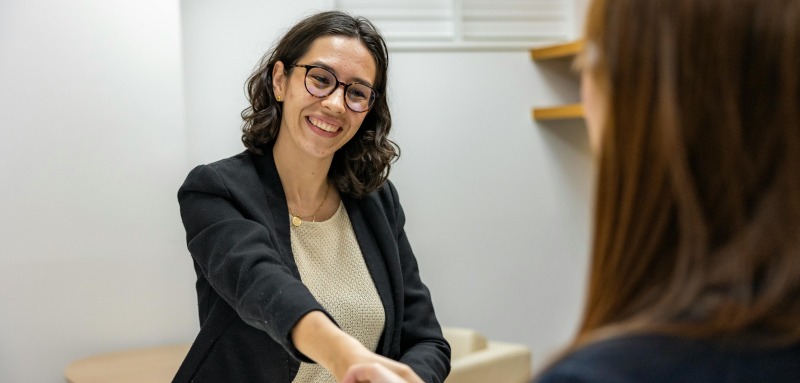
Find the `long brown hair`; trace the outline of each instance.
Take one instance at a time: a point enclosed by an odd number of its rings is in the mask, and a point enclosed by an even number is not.
[[[285,64],[287,73],[293,70],[290,66],[306,53],[314,41],[321,37],[335,35],[358,39],[368,50],[375,61],[377,70],[374,88],[378,93],[375,103],[366,116],[356,135],[335,153],[329,175],[340,192],[356,197],[362,197],[381,186],[388,176],[392,164],[399,156],[399,147],[388,138],[392,123],[386,93],[387,76],[389,57],[385,41],[375,26],[367,19],[350,15],[339,11],[326,11],[309,16],[297,23],[282,37],[274,48],[265,54],[247,82],[247,91],[250,104],[241,114],[244,121],[242,139],[248,150],[260,154],[271,147],[279,132],[282,115],[282,104],[276,101],[273,93],[272,72],[276,62],[281,61]]]
[[[641,331],[660,332],[692,337],[734,337],[765,345],[785,344],[800,341],[800,73],[800,2],[795,0],[594,0],[590,6],[586,27],[585,66],[606,97],[607,110],[600,143],[592,254],[585,313],[573,348],[604,337]]]

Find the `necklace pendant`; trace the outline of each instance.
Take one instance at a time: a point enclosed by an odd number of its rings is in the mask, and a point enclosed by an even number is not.
[[[291,222],[295,227],[299,227],[302,223],[302,219],[300,217],[292,215],[291,218]]]

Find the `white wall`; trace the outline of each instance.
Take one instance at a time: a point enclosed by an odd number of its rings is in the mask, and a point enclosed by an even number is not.
[[[529,61],[527,52],[483,52],[413,53],[393,54],[392,95],[396,127],[395,136],[404,152],[392,176],[398,186],[408,219],[407,229],[420,262],[421,272],[434,294],[437,312],[443,324],[472,327],[487,335],[490,339],[527,344],[533,351],[537,369],[553,351],[566,342],[576,326],[583,294],[588,233],[590,170],[586,134],[580,122],[538,125],[530,120],[530,107],[558,102],[538,67]],[[423,83],[431,92],[418,92]]]
[[[93,0],[1,0],[0,5],[0,177],[0,361],[0,382],[63,382],[63,368],[72,360],[96,353],[146,345],[170,343],[190,338],[196,330],[193,273],[185,248],[175,194],[187,170],[183,117],[179,5],[177,1],[150,0],[123,1]]]
[[[587,141],[581,121],[541,125],[530,120],[530,107],[577,100],[577,79],[563,68],[565,63],[537,65],[531,62],[527,51],[418,52],[394,51],[390,63],[390,100],[394,122],[393,136],[404,153],[392,172],[408,217],[407,229],[420,262],[422,276],[432,290],[439,318],[444,325],[473,327],[495,340],[523,343],[531,346],[537,368],[573,334],[580,311],[588,248],[589,208],[591,172]],[[190,162],[210,162],[241,151],[239,113],[246,105],[242,85],[259,58],[288,27],[313,10],[324,8],[327,2],[315,0],[294,1],[278,7],[265,2],[240,0],[224,2],[182,1]]]

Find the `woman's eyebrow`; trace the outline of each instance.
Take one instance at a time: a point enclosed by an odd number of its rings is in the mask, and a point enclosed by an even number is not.
[[[313,65],[318,66],[324,68],[328,70],[338,77],[339,75],[336,70],[331,67],[325,63],[321,61],[317,60],[318,61],[314,61],[309,65]],[[359,77],[355,77],[352,79],[352,83],[357,83],[371,87],[373,87],[372,83]]]

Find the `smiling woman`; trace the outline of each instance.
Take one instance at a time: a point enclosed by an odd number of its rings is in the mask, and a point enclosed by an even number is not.
[[[250,105],[242,114],[244,121],[242,140],[248,150],[235,156],[191,170],[178,195],[189,248],[197,275],[197,289],[201,330],[173,381],[212,382],[337,382],[353,364],[377,363],[411,381],[442,382],[449,372],[450,347],[442,335],[427,288],[420,279],[416,260],[403,229],[405,219],[395,187],[388,180],[390,165],[398,156],[396,146],[387,138],[392,123],[385,96],[388,56],[384,41],[369,21],[339,12],[326,12],[311,16],[294,26],[263,59],[247,83]]]

